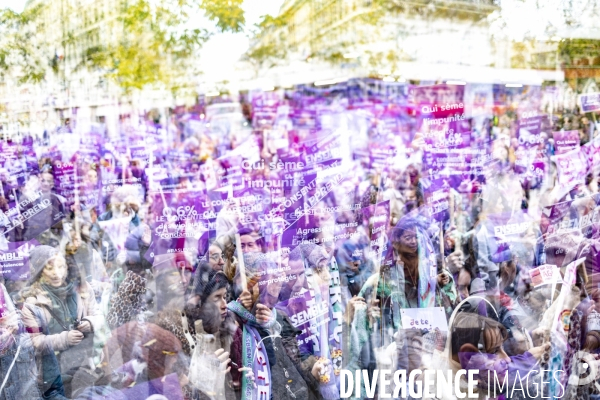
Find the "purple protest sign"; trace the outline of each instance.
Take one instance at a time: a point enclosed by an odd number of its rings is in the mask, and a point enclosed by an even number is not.
[[[600,176],[600,136],[596,136],[595,138],[587,143],[581,147],[581,151],[586,155],[589,171],[596,177]]]
[[[585,113],[592,112],[600,110],[600,93],[589,93],[580,95],[581,111]]]
[[[540,136],[541,130],[541,126],[543,117],[539,116],[534,117],[519,119],[518,123],[517,132],[518,142],[519,146],[527,148],[535,147],[544,142]]]
[[[296,338],[300,351],[308,354],[312,354],[315,347],[319,347],[319,339],[317,333],[318,329],[318,320],[323,319],[329,315],[329,303],[324,301],[317,302],[313,291],[309,290],[305,282],[304,286],[299,286],[298,290],[292,293],[289,299],[277,304],[276,308],[283,311],[289,316],[293,326],[302,332]]]
[[[483,224],[486,228],[491,261],[497,263],[511,260],[516,254],[516,247],[525,242],[525,237],[530,234],[534,224],[522,213],[518,212],[514,213],[504,212],[505,213],[489,214]]]
[[[430,215],[437,221],[444,221],[450,218],[449,206],[450,186],[448,179],[436,179],[429,182],[431,183],[424,188],[424,193],[425,203],[429,210]]]
[[[152,249],[149,250],[153,257],[159,255],[185,253],[194,259],[198,257],[198,243],[201,237],[210,227],[208,219],[207,211],[202,205],[202,199],[206,200],[206,194],[202,192],[161,193],[154,195],[153,219],[151,223],[152,235]]]
[[[132,146],[129,147],[129,151],[131,155],[132,160],[136,160],[141,161],[145,163],[147,163],[149,159],[149,152],[147,146],[144,144],[140,144]]]
[[[558,154],[555,156],[558,173],[558,180],[561,185],[565,187],[570,187],[584,183],[587,174],[588,168],[587,158],[583,152],[579,149],[576,149],[562,154]]]
[[[563,154],[573,150],[579,149],[580,145],[579,132],[578,130],[572,130],[570,131],[561,131],[553,132],[553,136],[555,144],[555,150],[556,154]]]
[[[383,172],[390,168],[399,150],[396,146],[388,144],[389,145],[381,144],[370,144],[369,149],[370,161],[370,165],[374,170]]]
[[[25,239],[28,240],[34,238],[41,233],[48,229],[66,216],[64,205],[61,198],[52,193],[43,190],[39,190],[20,197],[18,203],[13,202],[9,203],[9,209],[5,212],[1,218],[5,234],[18,232],[22,231]]]
[[[463,103],[465,89],[465,85],[444,85],[422,86],[418,86],[412,87],[409,91],[409,100],[413,105],[417,107],[418,112],[426,119],[425,125],[439,124],[433,119],[443,118],[464,113],[464,101]]]
[[[145,169],[145,176],[147,188],[150,193],[176,193],[192,191],[202,191],[202,184],[197,178],[196,174],[180,170],[171,170],[167,168],[154,166],[154,167]],[[127,183],[140,183],[143,178],[134,178],[136,181],[128,180]]]
[[[214,190],[228,191],[232,190],[237,191],[242,190],[246,187],[253,187],[254,175],[261,175],[253,171],[260,171],[264,166],[264,160],[252,163],[240,155],[230,154],[219,158],[216,162],[212,163],[215,180],[215,185],[210,188]]]
[[[366,220],[369,228],[370,242],[370,254],[366,256],[369,258],[381,260],[384,254],[388,251],[387,232],[390,226],[390,202],[389,200],[363,208],[362,210],[363,216]]]
[[[173,400],[184,400],[177,374],[173,373],[160,378],[145,382],[136,383],[127,388],[123,389],[119,391],[115,391],[103,397],[108,400],[121,400],[125,399],[132,400],[145,400],[149,399],[160,400],[164,399]],[[121,367],[119,372],[126,376],[128,373],[135,377],[135,371],[132,363],[127,363]],[[147,360],[153,362],[157,362],[154,360]]]
[[[0,166],[6,170],[10,182],[11,189],[15,189],[24,185],[28,178],[39,173],[39,166],[37,160],[30,143],[21,144],[10,142],[0,142]]]
[[[65,206],[69,209],[75,202],[75,191],[76,183],[79,179],[77,175],[77,169],[75,164],[71,162],[54,161],[52,170],[54,177],[54,191],[65,199]]]
[[[106,144],[106,148],[113,151],[118,158],[124,157],[127,153],[128,139],[124,136],[120,136],[113,138],[110,142]]]
[[[547,263],[557,265],[561,267],[585,255],[583,251],[587,248],[586,244],[590,239],[597,240],[599,236],[598,224],[600,220],[600,194],[563,202],[547,207],[543,210],[541,228],[544,238]]]
[[[493,115],[493,84],[470,84],[466,86],[464,98],[465,108],[465,112],[468,117],[487,117]]]
[[[465,181],[471,179],[471,172],[474,167],[470,164],[474,158],[474,152],[468,148],[463,149],[456,149],[441,151],[424,151],[423,156],[423,170],[431,180],[442,179],[446,179],[452,188],[458,189],[463,187]]]
[[[93,163],[99,163],[101,156],[101,149],[103,144],[96,143],[95,138],[82,138],[81,143],[79,148],[71,158],[70,161],[72,162],[92,164]]]
[[[542,150],[538,147],[532,147],[520,146],[515,152],[516,158],[514,167],[514,171],[518,174],[520,180],[523,185],[533,189],[540,186],[543,180],[546,168],[546,157]]]
[[[342,174],[337,174],[332,176],[320,177],[310,180],[303,186],[292,192],[283,202],[273,206],[269,215],[269,219],[275,221],[277,216],[281,217],[282,228],[281,246],[294,246],[300,243],[317,243],[327,240],[336,240],[334,234],[335,228],[335,216],[337,212],[349,211],[355,209],[350,205],[330,207],[328,205],[332,198],[334,188],[338,187],[342,181]]]
[[[30,279],[29,260],[29,253],[35,246],[40,244],[37,241],[33,240],[32,241],[22,242],[7,242],[7,248],[0,248],[0,274],[4,279],[14,281],[22,281]]]

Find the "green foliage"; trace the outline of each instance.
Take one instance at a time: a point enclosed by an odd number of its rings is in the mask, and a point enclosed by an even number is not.
[[[588,39],[564,39],[559,43],[558,50],[559,56],[564,63],[568,65],[572,65],[576,59],[586,57],[598,57],[600,54],[600,40]]]
[[[286,59],[289,45],[287,40],[288,28],[288,14],[283,14],[276,17],[268,15],[263,16],[260,22],[254,26],[256,29],[253,40],[255,44],[245,55],[245,58],[258,68],[264,67],[269,68],[275,66],[280,62]]]
[[[287,55],[287,53],[284,48],[278,44],[270,43],[266,43],[252,48],[251,50],[246,53],[246,58],[258,67],[265,67],[270,68],[277,65],[278,61],[284,60]]]
[[[148,85],[163,85],[170,88],[175,82],[175,78],[184,74],[189,67],[197,50],[208,37],[207,30],[197,29],[181,28],[188,25],[193,10],[199,7],[195,0],[163,0],[157,3],[146,0],[135,0],[126,5],[117,20],[120,25],[113,28],[120,30],[119,40],[115,43],[109,43],[107,47],[101,46],[88,48],[85,61],[96,67],[105,68],[108,72],[108,77],[113,79],[127,92],[133,89],[141,89]]]
[[[87,20],[78,16],[81,11],[61,0],[27,6],[21,14],[8,10],[0,11],[0,74],[12,74],[19,77],[19,82],[38,82],[44,79],[47,73],[66,74],[87,69],[98,71],[115,82],[127,93],[132,90],[152,86],[177,90],[185,86],[186,77],[196,73],[198,51],[210,36],[215,27],[217,31],[239,32],[243,29],[245,21],[241,0],[121,0],[117,18],[109,18],[94,26],[71,21]],[[60,30],[58,43],[38,43],[44,39],[43,15],[44,7],[56,7],[61,5],[62,21],[55,21],[47,29]],[[55,51],[64,52],[66,56],[78,55],[74,71],[67,71],[62,58],[55,55]],[[202,13],[215,25],[202,26],[199,18]],[[106,32],[110,32],[110,37],[101,37]],[[70,76],[63,76],[67,82]]]
[[[206,16],[212,21],[216,23],[217,27],[223,32],[227,31],[234,32],[242,32],[244,27],[245,21],[244,12],[241,6],[244,0],[202,0],[201,6],[205,11]]]
[[[47,69],[53,59],[38,42],[36,35],[37,28],[36,21],[40,16],[44,6],[39,4],[25,10],[21,13],[17,13],[9,9],[0,10],[0,75],[3,79],[7,75],[15,76],[19,83],[34,82],[40,82],[45,78]]]
[[[176,92],[185,86],[185,77],[195,74],[196,57],[201,46],[210,36],[209,27],[203,28],[198,26],[198,11],[204,10],[207,17],[216,24],[219,31],[240,32],[245,21],[241,7],[242,0],[162,0],[158,2],[150,0],[135,0],[127,3],[120,15],[118,21],[122,26],[121,38],[117,43],[89,55],[89,59],[101,67],[109,69],[108,76],[117,82],[127,92],[133,89],[140,89],[149,85],[162,85]]]

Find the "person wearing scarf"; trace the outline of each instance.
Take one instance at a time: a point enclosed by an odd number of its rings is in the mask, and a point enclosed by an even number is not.
[[[42,245],[33,249],[30,254],[31,277],[28,288],[23,291],[22,296],[25,300],[23,311],[23,322],[32,339],[34,347],[39,351],[57,352],[67,396],[71,396],[71,382],[76,385],[75,373],[82,367],[94,368],[92,359],[94,328],[102,326],[104,319],[95,300],[94,292],[90,284],[78,276],[76,271],[69,271],[63,256],[53,247]]]
[[[271,367],[269,361],[269,355],[267,350],[267,346],[273,347],[270,343],[265,343],[266,336],[263,329],[272,327],[275,322],[269,309],[265,305],[257,304],[257,309],[256,316],[246,309],[242,304],[237,301],[232,301],[227,305],[227,309],[235,314],[242,323],[242,357],[243,369],[252,373],[245,376],[242,380],[242,400],[271,399]]]
[[[239,371],[245,373],[241,380],[241,400],[271,399],[272,391],[271,372],[276,363],[276,358],[270,331],[276,326],[276,314],[266,305],[259,302],[260,293],[259,289],[260,269],[263,264],[264,253],[250,252],[243,255],[247,278],[246,287],[241,288],[241,272],[238,268],[234,277],[235,291],[237,299],[227,304],[227,309],[233,316],[241,331],[241,346],[239,347],[232,343],[231,352],[231,358],[234,362],[238,359],[241,363]]]
[[[412,308],[426,308],[438,306],[445,287],[451,282],[443,280],[442,274],[438,274],[435,251],[428,232],[425,218],[416,211],[402,218],[390,233],[391,244],[388,252],[382,260],[379,272],[369,278],[358,295],[351,300],[347,308],[346,319],[347,324],[344,328],[345,369],[352,370],[367,369],[371,371],[391,368],[395,361],[390,355],[392,351],[397,351],[399,368],[408,369],[416,355],[414,349],[407,346],[395,349],[396,343],[395,336],[409,327],[402,327],[401,309]],[[364,395],[364,385],[362,389]]]
[[[386,345],[392,342],[391,338],[396,331],[403,328],[401,323],[400,310],[406,308],[426,308],[438,305],[444,289],[450,282],[443,280],[446,275],[437,273],[436,257],[433,245],[428,235],[425,222],[422,217],[414,214],[403,217],[392,230],[390,236],[392,242],[388,253],[381,264],[380,272],[371,276],[360,291],[358,298],[367,300],[371,310],[377,311],[375,318],[371,318],[372,326],[382,324],[380,328],[387,338],[381,338]],[[384,321],[376,321],[380,318],[379,313],[384,317]]]

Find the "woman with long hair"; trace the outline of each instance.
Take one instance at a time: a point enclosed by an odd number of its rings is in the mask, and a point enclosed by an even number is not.
[[[31,277],[28,286],[22,293],[25,303],[23,309],[23,322],[31,336],[35,349],[41,351],[50,350],[56,352],[59,363],[67,397],[71,397],[77,383],[76,374],[82,367],[93,369],[93,347],[94,329],[102,326],[104,319],[96,302],[94,292],[91,286],[81,275],[77,269],[69,269],[63,256],[58,249],[42,245],[33,249],[30,254]]]

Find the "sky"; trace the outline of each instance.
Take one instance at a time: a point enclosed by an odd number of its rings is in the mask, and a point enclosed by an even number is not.
[[[26,0],[0,0],[0,9],[9,8],[10,8],[17,12],[21,12],[26,4]]]
[[[236,34],[228,33],[214,35],[203,47],[200,54],[201,63],[200,67],[204,73],[202,80],[213,82],[220,82],[224,80],[230,81],[235,72],[235,64],[248,48],[249,44],[247,33],[240,33]],[[255,24],[260,21],[261,16],[268,14],[276,16],[284,0],[245,0],[243,6],[245,13],[247,30],[253,28]]]

